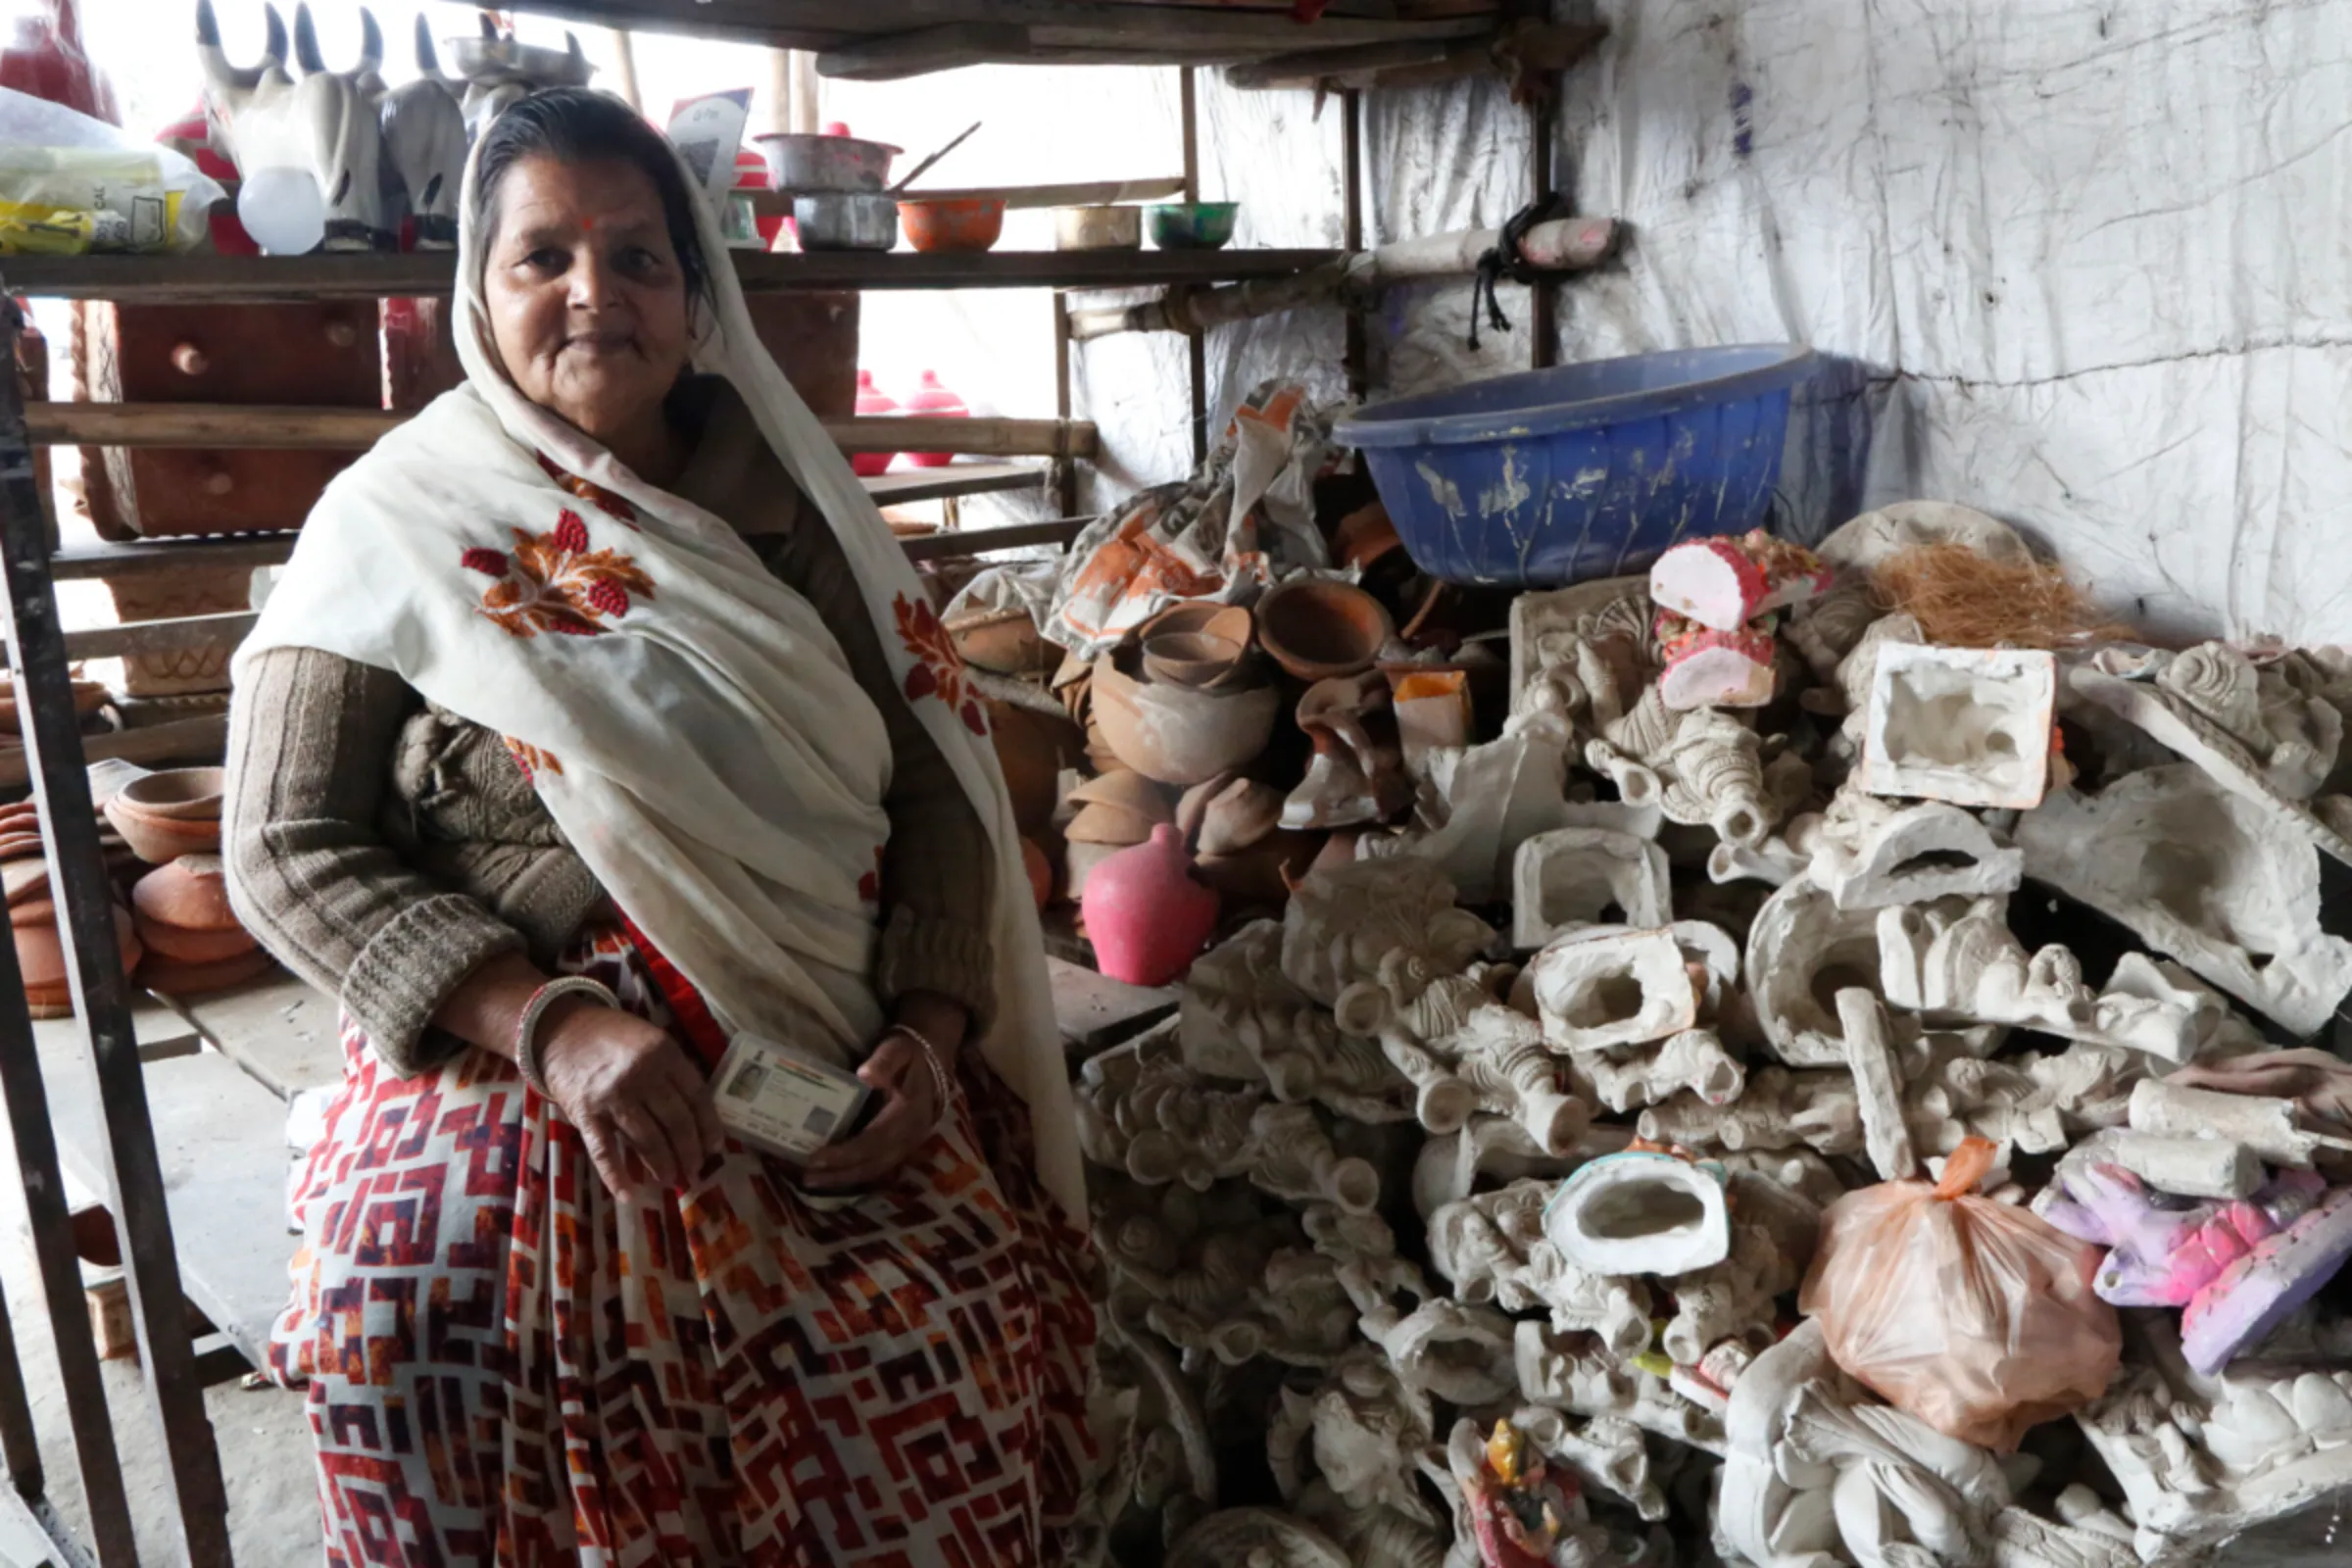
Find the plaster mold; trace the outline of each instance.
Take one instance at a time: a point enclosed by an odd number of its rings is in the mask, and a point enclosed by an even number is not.
[[[1597,1275],[1682,1275],[1721,1262],[1730,1252],[1730,1224],[1722,1171],[1663,1153],[1632,1152],[1584,1164],[1559,1186],[1544,1209],[1544,1235],[1571,1265]]]
[[[1731,1391],[1725,1460],[1714,1518],[1717,1549],[1760,1568],[1814,1568],[1848,1561],[1870,1568],[1926,1568],[1930,1564],[1975,1564],[1989,1561],[1995,1518],[2013,1499],[2001,1466],[1984,1450],[1942,1436],[1914,1418],[1857,1392],[1829,1359],[1818,1320],[1808,1320],[1750,1363]]]
[[[2302,713],[2292,718],[2275,707],[2269,714],[2232,712],[2232,722],[2247,725],[2257,751],[2199,708],[2199,700],[2214,702],[2218,710],[2230,712],[2241,696],[2248,707],[2259,707],[2259,699],[2243,693],[2225,696],[2203,688],[2225,681],[2226,659],[2182,655],[2167,663],[2157,682],[2126,680],[2087,665],[2074,667],[2068,678],[2071,692],[2130,721],[2211,775],[2215,781],[2338,860],[2352,864],[2352,843],[2339,828],[2333,808],[2324,815],[2315,811],[2308,798],[2333,764],[2343,722],[2338,710],[2315,699],[2297,700]],[[2196,696],[2188,696],[2166,680],[2186,662],[2191,673],[2179,677]],[[2313,719],[2316,714],[2331,715],[2325,723]]]
[[[1338,1007],[1348,989],[1386,981],[1394,995],[1410,989],[1409,976],[1458,975],[1496,935],[1484,921],[1456,906],[1454,887],[1440,866],[1423,859],[1406,858],[1356,861],[1310,875],[1295,892],[1283,917],[1282,969],[1291,982],[1322,1005]]]
[[[1571,926],[1590,924],[1627,924],[1643,928],[1663,926],[1673,918],[1667,857],[1655,842],[1627,834],[1592,828],[1562,828],[1533,836],[1518,845],[1513,862],[1513,944],[1524,952],[1541,948]]]
[[[1923,903],[1950,895],[1976,896],[2013,892],[2022,880],[2023,857],[2019,850],[1998,843],[1974,813],[1936,801],[1899,808],[1850,786],[1835,796],[1827,811],[1800,829],[1792,822],[1788,839],[1809,851],[1811,875],[1842,911]]]
[[[1544,949],[1528,964],[1544,1038],[1556,1051],[1594,1052],[1613,1046],[1653,1042],[1696,1024],[1699,998],[1672,931],[1660,929],[1591,935],[1574,931]]]
[[[1805,873],[1810,866],[1810,858],[1793,850],[1783,836],[1773,836],[1752,847],[1718,842],[1709,853],[1706,867],[1711,882],[1721,885],[1742,880],[1762,881],[1777,888]]]
[[[1524,842],[1564,824],[1567,758],[1558,740],[1524,732],[1474,747],[1436,750],[1429,754],[1417,798],[1414,826],[1400,833],[1367,836],[1360,854],[1367,859],[1411,855],[1441,865],[1463,899],[1482,904],[1499,899],[1508,891],[1514,858]]]
[[[1407,1388],[1386,1356],[1371,1346],[1358,1346],[1331,1367],[1311,1395],[1286,1388],[1266,1442],[1278,1486],[1290,1496],[1301,1490],[1297,1453],[1303,1441],[1324,1483],[1348,1506],[1363,1509],[1390,1507],[1411,1516],[1425,1511],[1411,1483],[1411,1459],[1434,1441],[1433,1418],[1427,1400]]]
[[[1092,1057],[1082,1069],[1076,1095],[1079,1138],[1087,1157],[1150,1186],[1178,1180],[1200,1192],[1220,1178],[1243,1176],[1265,1192],[1294,1200],[1330,1202],[1350,1212],[1369,1212],[1378,1197],[1378,1174],[1364,1159],[1339,1156],[1310,1105],[1267,1104],[1260,1089],[1222,1090],[1184,1065],[1172,1023]]]
[[[1882,1181],[1908,1180],[1917,1174],[1917,1159],[1906,1119],[1902,1080],[1895,1056],[1889,1021],[1882,1001],[1866,988],[1842,988],[1835,995],[1858,1095],[1858,1107],[1868,1153]]]
[[[1285,978],[1280,966],[1283,932],[1279,922],[1255,921],[1195,961],[1188,974],[1180,1003],[1178,1036],[1184,1064],[1212,1077],[1266,1085],[1283,1103],[1315,1102],[1349,1119],[1373,1124],[1409,1118],[1412,1089],[1373,1042],[1344,1035],[1328,1010]]]
[[[1550,592],[1523,593],[1512,600],[1509,613],[1510,680],[1510,731],[1541,727],[1566,746],[1582,726],[1589,732],[1618,717],[1651,676],[1648,640],[1652,612],[1645,577],[1631,576],[1585,583]]]
[[[2264,808],[2225,789],[2193,764],[2182,763],[2128,774],[2091,798],[2063,790],[2018,820],[2017,837],[2029,874],[2125,924],[2146,943],[2292,1031],[2306,1035],[2323,1026],[2352,985],[2352,945],[2320,926],[2320,880],[2317,851]]]
[[[2321,1149],[2352,1150],[2352,1142],[2300,1127],[2298,1103],[2292,1099],[2213,1091],[2149,1079],[2132,1087],[2128,1114],[2133,1132],[2168,1136],[2216,1138],[2243,1144],[2265,1161],[2296,1168],[2309,1168]]]
[[[1918,644],[1887,644],[1876,661],[1866,723],[1862,783],[1874,795],[1927,798],[1958,805],[2029,808],[2041,802],[2047,783],[2056,684],[2055,657],[2043,651],[1955,649]]]
[[[1959,901],[1881,909],[1877,915],[1884,996],[1888,1003],[1925,1015],[1930,1023],[1961,1021],[2014,1026],[2140,1052],[2170,1062],[2185,1061],[2214,1025],[2210,1004],[2130,992],[2095,993],[2082,982],[2081,965],[2070,950],[2053,944],[2029,956],[2007,926],[2003,899],[1981,898],[1964,905]]]
[[[1806,706],[1816,711],[1841,716],[1840,727],[1829,750],[1832,756],[1848,763],[1859,760],[1865,740],[1870,706],[1881,652],[1890,646],[1923,644],[1925,636],[1916,618],[1906,613],[1894,613],[1873,620],[1838,664],[1830,684],[1808,692]]]
[[[1752,846],[1760,842],[1779,816],[1778,805],[1765,789],[1757,731],[1718,710],[1702,708],[1681,712],[1668,709],[1658,688],[1651,685],[1624,716],[1607,725],[1585,748],[1586,764],[1609,778],[1623,799],[1636,805],[1656,804],[1670,822],[1709,825],[1727,841]]]
[[[1861,1152],[1864,1142],[1857,1096],[1851,1073],[1842,1066],[1831,1071],[1792,1071],[1784,1067],[1766,1067],[1749,1073],[1745,1089],[1736,1102],[1720,1108],[1687,1093],[1641,1112],[1641,1137],[1651,1142],[1729,1152],[1808,1149],[1829,1157]]]
[[[1834,1002],[1837,991],[1852,985],[1878,990],[1881,961],[1876,913],[1867,909],[1839,910],[1828,891],[1807,875],[1782,886],[1759,910],[1749,932],[1744,965],[1757,1019],[1768,1047],[1787,1064],[1808,1067],[1844,1066],[1848,1055]]]
[[[1671,1288],[1676,1310],[1659,1335],[1661,1349],[1679,1365],[1696,1365],[1711,1348],[1732,1340],[1759,1349],[1773,1342],[1778,1298],[1799,1286],[1818,1235],[1819,1211],[1808,1204],[1793,1209],[1764,1203],[1762,1178],[1749,1177],[1733,1188],[1734,1201],[1744,1210],[1730,1226],[1728,1254],[1718,1262],[1674,1278]]]
[[[2339,1367],[2308,1371],[2253,1363],[2208,1379],[2188,1370],[2168,1321],[2151,1315],[2131,1325],[2149,1344],[2146,1356],[2131,1356],[2108,1392],[2077,1414],[2077,1421],[2124,1493],[2142,1561],[2189,1560],[2197,1548],[2212,1548],[2265,1522],[2289,1515],[2352,1488],[2352,1374]]]
[[[1641,1429],[1629,1420],[1605,1414],[1575,1423],[1563,1409],[1528,1404],[1513,1411],[1510,1421],[1548,1461],[1570,1470],[1588,1488],[1609,1493],[1633,1507],[1642,1520],[1655,1521],[1667,1518],[1667,1500],[1656,1480]]]
[[[2001,564],[2029,564],[2035,557],[2015,529],[1986,514],[1953,503],[1913,500],[1894,504],[1858,515],[1829,533],[1813,549],[1830,565],[1864,574],[1907,550],[1937,544],[1959,545]]]
[[[1455,1298],[1469,1304],[1491,1303],[1509,1313],[1547,1309],[1555,1330],[1595,1332],[1612,1353],[1622,1358],[1640,1353],[1649,1343],[1651,1302],[1648,1291],[1636,1280],[1594,1274],[1571,1265],[1545,1234],[1543,1215],[1555,1184],[1526,1180],[1442,1207],[1431,1219],[1429,1243],[1432,1265],[1455,1287]]]
[[[1838,577],[1828,591],[1799,610],[1784,628],[1784,635],[1819,681],[1828,682],[1835,678],[1838,664],[1860,641],[1867,628],[1884,613],[1866,577],[1850,573]]]
[[[2158,1192],[2192,1198],[2234,1200],[2250,1198],[2268,1179],[2259,1153],[2245,1145],[2212,1137],[2125,1133],[2114,1142],[2113,1161]]]
[[[1405,1388],[1416,1395],[1470,1406],[1489,1404],[1508,1397],[1515,1387],[1512,1321],[1491,1307],[1464,1303],[1444,1296],[1430,1296],[1409,1312],[1400,1314],[1385,1301],[1372,1301],[1359,1326],[1365,1338],[1382,1351]]]
[[[1688,1091],[1711,1105],[1727,1105],[1738,1100],[1745,1084],[1744,1067],[1727,1052],[1713,1029],[1695,1028],[1679,1032],[1653,1046],[1632,1046],[1580,1054],[1566,1065],[1570,1081],[1580,1096],[1617,1113],[1640,1109]]]
[[[1601,1124],[1591,1125],[1571,1154],[1547,1155],[1516,1121],[1499,1115],[1474,1114],[1459,1130],[1428,1138],[1415,1161],[1411,1186],[1416,1212],[1426,1221],[1443,1205],[1469,1196],[1485,1176],[1509,1181],[1531,1176],[1556,1179],[1569,1173],[1580,1160],[1620,1151],[1633,1137],[1632,1129]]]

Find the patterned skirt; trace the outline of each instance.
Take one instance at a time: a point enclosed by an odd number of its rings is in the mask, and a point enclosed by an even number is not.
[[[434,1072],[404,1080],[382,1068],[363,1030],[345,1021],[346,1079],[301,1178],[293,1296],[272,1336],[270,1375],[290,1388],[307,1383],[328,1564],[724,1564],[992,1568],[1055,1561],[1094,1455],[1084,1417],[1093,1330],[1086,1245],[1034,1179],[1026,1109],[972,1051],[961,1054],[956,1101],[939,1132],[891,1181],[851,1204],[811,1205],[782,1164],[735,1145],[689,1189],[621,1202],[604,1192],[575,1130],[504,1060],[470,1050]],[[716,1033],[691,988],[630,932],[586,937],[567,962],[715,1061]]]

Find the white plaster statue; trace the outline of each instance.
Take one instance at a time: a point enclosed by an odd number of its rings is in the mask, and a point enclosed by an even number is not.
[[[1784,1067],[1766,1067],[1749,1072],[1741,1097],[1729,1106],[1713,1106],[1688,1092],[1642,1111],[1639,1124],[1642,1137],[1652,1142],[1725,1151],[1810,1149],[1824,1156],[1856,1153],[1864,1147],[1857,1097],[1851,1073],[1842,1064],[1834,1070],[1792,1071]]]
[[[1828,592],[1799,608],[1783,628],[1786,639],[1795,649],[1818,682],[1834,681],[1839,663],[1861,640],[1866,629],[1884,613],[1866,576],[1846,571],[1838,575]]]
[[[1735,1213],[1729,1232],[1729,1252],[1721,1261],[1672,1279],[1670,1287],[1677,1309],[1659,1336],[1660,1347],[1679,1365],[1692,1365],[1725,1340],[1738,1340],[1758,1350],[1772,1342],[1778,1298],[1797,1287],[1812,1256],[1819,1231],[1820,1211],[1792,1195],[1776,1193],[1766,1178],[1742,1173],[1735,1177],[1731,1190]]]
[[[1780,816],[1780,803],[1765,790],[1758,733],[1722,710],[1704,708],[1679,712],[1669,709],[1655,686],[1647,688],[1624,716],[1603,727],[1601,736],[1586,743],[1586,764],[1608,777],[1625,800],[1638,804],[1656,803],[1670,822],[1710,825],[1724,840],[1751,846],[1760,842]]]
[[[1463,899],[1482,904],[1508,896],[1514,858],[1520,846],[1533,837],[1565,825],[1570,807],[1566,799],[1567,756],[1560,740],[1531,729],[1472,747],[1436,749],[1428,754],[1417,792],[1413,825],[1398,834],[1366,836],[1358,850],[1361,858],[1408,856],[1431,859],[1443,867]]]
[[[1809,852],[1812,879],[1829,892],[1838,908],[1847,910],[1922,903],[1952,894],[1982,895],[2014,892],[2022,877],[2022,853],[1997,841],[1973,812],[1936,801],[1899,807],[1849,785],[1834,796],[1826,812],[1789,823],[1788,843]]]
[[[1661,1042],[1577,1054],[1566,1065],[1568,1080],[1578,1096],[1621,1114],[1662,1102],[1687,1091],[1711,1105],[1729,1105],[1739,1099],[1745,1085],[1745,1067],[1726,1051],[1716,1030],[1694,1027],[1672,1035]]]
[[[383,159],[404,196],[413,224],[416,248],[421,251],[455,249],[458,235],[458,207],[467,147],[465,118],[458,92],[441,74],[427,20],[421,13],[416,19],[414,42],[418,76],[384,94],[379,105]]]
[[[1195,1387],[1149,1336],[1128,1334],[1114,1323],[1105,1327],[1098,1344],[1095,1430],[1104,1438],[1109,1458],[1092,1495],[1102,1527],[1112,1531],[1128,1513],[1156,1521],[1169,1538],[1216,1506],[1218,1492],[1215,1455],[1205,1415]]]
[[[2016,835],[2029,874],[2121,922],[2157,950],[2291,1030],[2305,1034],[2321,1027],[2352,986],[2352,943],[2320,927],[2318,858],[2310,843],[2263,808],[2218,784],[2196,764],[2180,763],[2128,774],[2092,797],[2064,789],[2019,818]]]
[[[1807,693],[1815,710],[1843,713],[1840,729],[1828,748],[1832,757],[1849,763],[1861,760],[1880,652],[1890,646],[1923,644],[1926,635],[1913,615],[1897,612],[1873,620],[1838,663],[1831,685]]]
[[[1594,1275],[1569,1264],[1544,1233],[1543,1214],[1554,1185],[1537,1180],[1523,1180],[1442,1207],[1430,1220],[1430,1262],[1454,1286],[1456,1298],[1475,1305],[1491,1302],[1506,1311],[1548,1310],[1555,1329],[1594,1331],[1621,1357],[1639,1353],[1650,1341],[1651,1302],[1648,1291],[1636,1280]]]
[[[1395,977],[1408,961],[1425,977],[1459,974],[1495,936],[1492,927],[1455,906],[1454,888],[1439,865],[1416,858],[1361,860],[1311,874],[1297,890],[1284,913],[1281,969],[1292,982],[1322,1005],[1337,1007],[1348,988],[1374,984],[1386,973]],[[1391,1004],[1401,1008],[1410,999],[1392,996]]]
[[[1469,1196],[1485,1176],[1508,1181],[1530,1176],[1555,1178],[1565,1175],[1582,1160],[1620,1151],[1634,1136],[1632,1129],[1604,1123],[1589,1125],[1574,1152],[1564,1155],[1548,1155],[1515,1120],[1499,1115],[1473,1114],[1459,1130],[1428,1138],[1416,1159],[1411,1184],[1415,1209],[1425,1222],[1443,1205]]]
[[[1674,1393],[1666,1381],[1620,1358],[1602,1340],[1589,1333],[1559,1331],[1543,1322],[1522,1319],[1515,1324],[1515,1365],[1521,1399],[1586,1416],[1618,1415],[1646,1430],[1708,1453],[1722,1453],[1724,1438],[1720,1415]]]
[[[1356,1568],[1348,1553],[1320,1529],[1282,1511],[1258,1506],[1217,1510],[1199,1519],[1170,1544],[1162,1568]]]
[[[1268,1085],[1275,1099],[1285,1102],[1316,1102],[1352,1120],[1377,1124],[1410,1117],[1412,1089],[1373,1042],[1343,1034],[1330,1012],[1286,979],[1280,967],[1282,926],[1269,920],[1251,923],[1223,944],[1196,959],[1185,980],[1179,1014],[1179,1038],[1185,1064],[1208,1076]]]
[[[1555,591],[1519,594],[1510,606],[1510,731],[1541,727],[1565,747],[1576,738],[1580,724],[1589,732],[1616,719],[1656,673],[1650,651],[1651,607],[1645,575],[1598,580]]]
[[[1409,1515],[1423,1510],[1411,1482],[1413,1457],[1434,1441],[1433,1417],[1426,1397],[1411,1391],[1379,1348],[1360,1345],[1329,1368],[1312,1395],[1286,1388],[1267,1437],[1267,1450],[1277,1484],[1287,1496],[1297,1496],[1306,1480],[1298,1458],[1303,1445],[1322,1480],[1352,1508],[1392,1507]]]

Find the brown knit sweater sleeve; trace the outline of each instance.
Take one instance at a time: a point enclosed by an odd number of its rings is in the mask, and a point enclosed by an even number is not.
[[[524,936],[472,898],[449,890],[405,862],[378,830],[399,732],[420,702],[397,675],[316,650],[282,648],[254,659],[231,703],[222,848],[229,892],[237,915],[271,954],[317,987],[339,998],[389,1066],[405,1076],[428,1069],[460,1049],[455,1038],[429,1029],[429,1020],[454,989],[486,958],[524,947]]]

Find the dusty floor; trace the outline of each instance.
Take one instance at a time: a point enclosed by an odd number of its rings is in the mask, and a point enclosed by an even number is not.
[[[232,1549],[239,1568],[313,1568],[322,1557],[303,1397],[272,1388],[249,1391],[231,1383],[208,1392],[207,1404],[219,1447],[228,1499]],[[0,1273],[41,1447],[49,1500],[87,1550],[87,1516],[52,1338],[30,1248],[14,1151],[4,1119],[0,1119]],[[137,1364],[127,1359],[107,1362],[103,1369],[141,1561],[166,1563],[184,1556],[175,1536],[161,1433]]]

